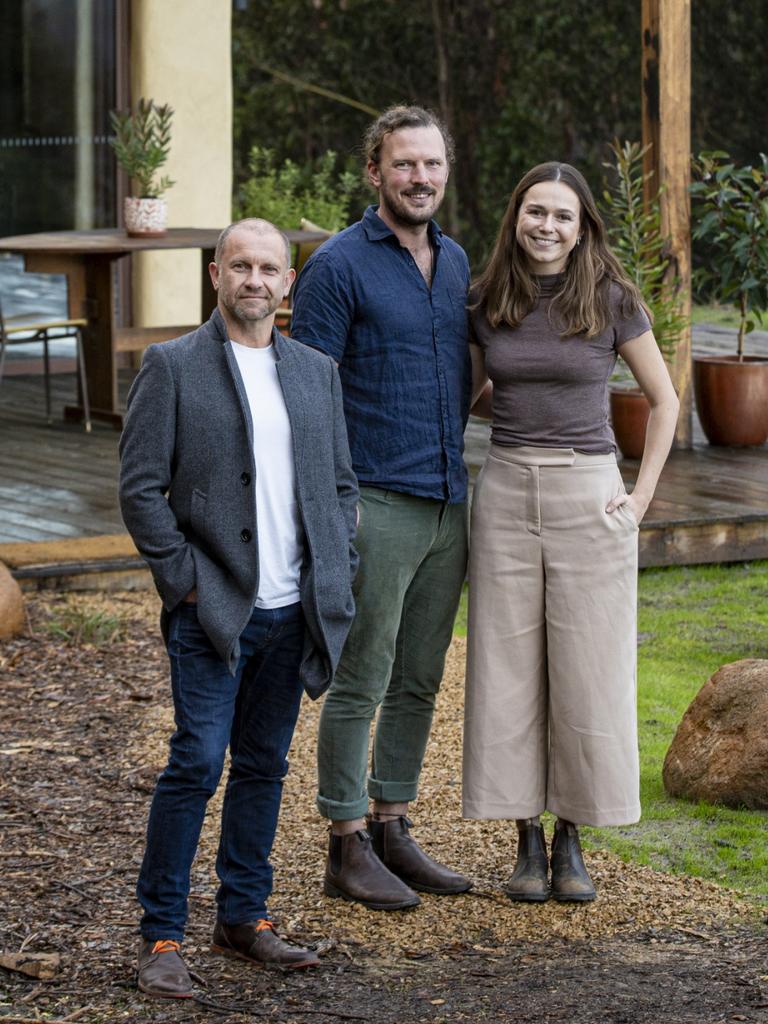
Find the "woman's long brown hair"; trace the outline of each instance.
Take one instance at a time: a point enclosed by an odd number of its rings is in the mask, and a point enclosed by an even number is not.
[[[527,172],[513,191],[494,246],[486,267],[472,284],[470,309],[482,308],[490,325],[495,328],[503,323],[516,328],[535,306],[539,295],[539,284],[529,268],[526,255],[516,239],[516,225],[524,196],[533,185],[549,181],[559,181],[571,188],[580,200],[580,241],[569,254],[563,285],[553,298],[550,308],[556,315],[558,330],[563,338],[580,334],[591,337],[604,331],[611,322],[610,286],[613,282],[621,291],[620,311],[623,316],[630,316],[640,308],[648,310],[637,287],[628,277],[608,245],[606,230],[588,185],[582,174],[571,165],[554,161],[538,165]]]

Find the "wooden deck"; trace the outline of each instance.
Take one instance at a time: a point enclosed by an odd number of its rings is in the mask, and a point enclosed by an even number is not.
[[[5,378],[0,389],[0,556],[27,585],[57,576],[72,578],[85,569],[105,573],[138,568],[137,556],[123,528],[117,503],[118,433],[96,423],[91,434],[61,419],[62,406],[73,398],[75,383],[73,373],[54,374],[54,423],[45,422],[42,376],[20,373]],[[702,443],[698,425],[695,433],[699,441],[693,451],[673,453],[662,475],[657,494],[641,527],[640,560],[643,566],[706,563],[768,558],[768,445],[758,449],[716,449]],[[488,424],[473,420],[467,430],[467,459],[473,476],[483,461],[488,442]],[[639,464],[625,461],[620,466],[626,482],[633,482]],[[132,371],[121,371],[121,391],[126,391]]]
[[[92,433],[86,433],[80,425],[63,423],[63,408],[76,394],[75,375],[68,373],[52,374],[53,423],[46,423],[43,376],[15,374],[2,380],[0,387],[0,544],[35,541],[50,541],[118,533],[124,530],[117,503],[118,435],[113,429],[94,425]]]

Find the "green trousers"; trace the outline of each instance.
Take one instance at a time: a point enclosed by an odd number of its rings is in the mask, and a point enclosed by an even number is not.
[[[319,811],[331,820],[351,820],[366,815],[369,798],[390,802],[411,801],[417,796],[418,781],[466,569],[467,551],[466,504],[453,504],[365,486],[361,487],[360,520],[356,544],[361,562],[355,584],[356,615],[336,676],[325,698],[318,735]],[[370,725],[378,710],[370,769],[368,774]]]

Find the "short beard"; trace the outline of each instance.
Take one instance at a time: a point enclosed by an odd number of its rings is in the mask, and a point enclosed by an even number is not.
[[[397,223],[405,227],[413,227],[428,224],[436,214],[442,202],[443,197],[433,205],[430,211],[412,210],[403,204],[398,196],[389,194],[385,191],[380,191],[379,202],[383,199],[387,210],[391,218]],[[436,197],[436,193],[432,192],[433,198]]]
[[[257,322],[266,318],[274,311],[267,306],[256,310],[237,304],[229,308],[230,313],[235,320],[242,323],[251,322]]]
[[[416,212],[412,214],[409,210],[395,209],[389,208],[389,212],[394,220],[405,226],[418,226],[430,222],[437,208],[430,212],[425,211],[421,213]]]

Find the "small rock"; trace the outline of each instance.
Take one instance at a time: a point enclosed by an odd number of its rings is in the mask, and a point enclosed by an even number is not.
[[[768,660],[746,659],[722,666],[702,688],[685,713],[666,756],[663,769],[663,780],[666,791],[672,796],[753,809],[768,809]]]
[[[0,640],[9,639],[23,632],[26,625],[23,599],[21,589],[4,563],[0,562]]]
[[[61,958],[59,954],[0,952],[0,965],[8,970],[18,972],[42,980],[49,980],[55,976],[59,970]]]

